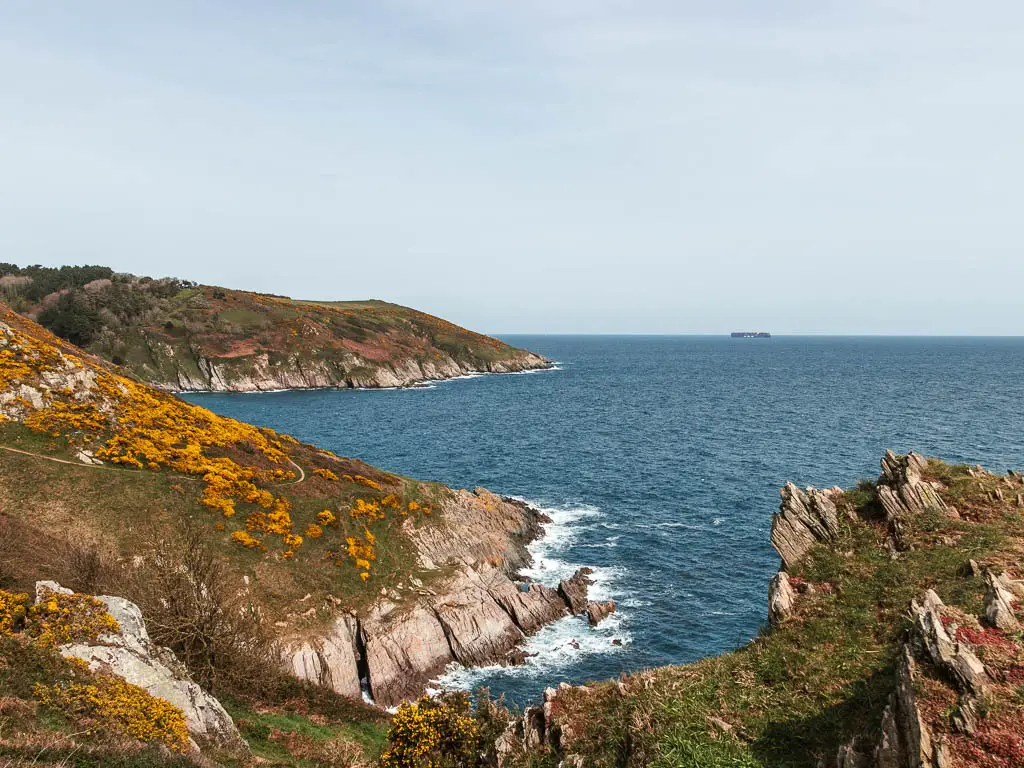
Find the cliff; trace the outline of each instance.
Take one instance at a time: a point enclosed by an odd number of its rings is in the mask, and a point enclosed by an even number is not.
[[[250,698],[260,708],[267,684],[278,691],[277,671],[284,669],[332,694],[358,700],[365,692],[386,706],[420,695],[427,681],[453,661],[469,665],[520,661],[514,647],[545,623],[587,609],[585,572],[556,588],[517,581],[517,572],[531,562],[526,546],[542,533],[545,518],[535,508],[479,489],[470,493],[404,478],[275,433],[223,417],[120,375],[114,365],[84,353],[0,304],[0,586],[28,592],[37,581],[51,579],[82,593],[124,596],[138,605],[154,640],[177,653],[200,684]]]
[[[771,534],[784,568],[769,582],[768,627],[744,648],[690,665],[623,674],[619,680],[574,687],[565,684],[547,690],[542,705],[511,721],[496,745],[502,766],[754,766],[822,768],[1017,768],[1024,765],[1024,484],[1020,473],[991,474],[978,467],[951,466],[913,454],[886,453],[879,478],[850,490],[785,487]]]
[[[402,387],[475,373],[508,373],[548,368],[552,364],[540,356],[413,309],[381,301],[316,302],[195,284],[175,279],[156,280],[116,274],[103,267],[47,269],[0,265],[0,297],[66,340],[117,365],[144,382],[168,391],[256,391],[334,387],[353,388]]]

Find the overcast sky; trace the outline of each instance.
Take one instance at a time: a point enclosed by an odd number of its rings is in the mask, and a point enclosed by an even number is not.
[[[951,0],[620,0],[294,0],[88,0],[0,0],[0,259],[24,264],[103,263],[127,271],[318,299],[381,298],[408,304],[488,332],[710,332],[762,328],[777,332],[1024,334],[1024,3]]]

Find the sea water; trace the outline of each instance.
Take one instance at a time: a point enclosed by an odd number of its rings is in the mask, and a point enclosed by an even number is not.
[[[919,452],[1000,471],[1024,466],[1024,339],[775,337],[771,339],[693,337],[508,336],[507,341],[558,360],[557,370],[519,375],[482,376],[414,389],[379,391],[335,390],[234,395],[189,395],[189,399],[223,414],[266,426],[404,475],[470,488],[481,486],[530,501],[552,517],[544,538],[531,546],[535,564],[527,575],[552,585],[584,564],[595,568],[594,599],[616,599],[619,611],[595,630],[575,616],[548,626],[527,640],[528,662],[519,668],[451,669],[436,685],[467,688],[483,685],[517,703],[534,702],[545,685],[615,677],[622,671],[686,662],[734,648],[755,636],[765,621],[767,582],[780,563],[769,542],[771,515],[778,505],[778,489],[789,479],[802,486],[849,486],[876,474],[884,449]]]

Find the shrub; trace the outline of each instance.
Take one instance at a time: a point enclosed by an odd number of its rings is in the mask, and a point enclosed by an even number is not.
[[[381,768],[466,768],[479,765],[481,749],[479,728],[471,714],[469,696],[463,693],[443,695],[437,698],[422,697],[418,702],[401,706],[394,716],[388,736],[388,745],[380,759]]]
[[[67,595],[50,591],[40,602],[29,609],[27,614],[25,633],[41,645],[50,647],[83,642],[94,642],[102,635],[120,632],[120,625],[108,612],[105,604],[91,596],[79,594]]]
[[[0,636],[6,636],[17,630],[27,615],[27,607],[30,595],[22,593],[16,593],[0,590]]]
[[[89,682],[60,681],[52,685],[36,684],[32,693],[45,705],[76,718],[95,718],[105,727],[143,742],[159,742],[178,752],[187,752],[190,744],[185,718],[181,711],[166,701],[153,696],[143,689],[113,675],[94,675]]]
[[[133,571],[124,589],[143,611],[149,632],[156,643],[171,648],[203,688],[216,694],[222,691],[245,692],[253,683],[253,678],[272,673],[277,658],[273,639],[263,625],[259,614],[248,593],[239,589],[240,582],[210,550],[201,527],[192,524],[176,540],[154,542],[145,547],[143,564]]]

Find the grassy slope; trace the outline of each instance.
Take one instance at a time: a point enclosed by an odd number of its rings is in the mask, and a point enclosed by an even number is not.
[[[291,370],[305,362],[324,361],[340,364],[353,378],[368,378],[376,368],[442,361],[450,357],[468,369],[484,370],[495,363],[506,363],[529,357],[524,351],[422,312],[383,301],[306,301],[208,286],[169,288],[166,281],[116,279],[109,285],[72,286],[69,290],[76,310],[88,315],[98,323],[85,340],[73,339],[104,359],[116,361],[144,381],[176,387],[179,369],[194,380],[203,379],[199,358],[227,364],[226,374],[237,377],[248,373],[247,361],[266,354],[272,364],[284,364]],[[20,298],[13,287],[9,298],[22,313],[36,314],[55,299],[40,301]]]
[[[144,411],[165,413],[166,422],[147,424],[141,432],[133,398],[111,399],[108,393],[130,385],[100,360],[89,357],[30,322],[0,307],[0,320],[14,328],[15,352],[8,336],[0,346],[0,395],[24,385],[35,386],[62,369],[58,350],[77,372],[91,371],[99,382],[79,400],[60,388],[48,392],[44,409],[37,411],[18,401],[4,405],[8,415],[0,420],[0,589],[31,592],[36,579],[55,579],[80,591],[91,591],[89,557],[92,553],[116,570],[132,569],[132,558],[162,540],[172,540],[191,524],[206,532],[205,543],[239,584],[248,576],[250,594],[270,623],[284,621],[283,633],[293,635],[316,629],[343,608],[359,609],[385,586],[394,587],[414,574],[427,583],[437,574],[419,572],[404,527],[442,523],[439,500],[449,491],[440,485],[420,483],[216,416],[169,395],[142,388]],[[355,745],[371,757],[378,753],[388,719],[383,714],[325,691],[301,686],[229,704],[256,756],[278,766],[345,765]],[[190,428],[208,429],[230,436],[225,443],[200,448],[204,461],[230,460],[235,470],[253,470],[256,485],[286,503],[293,531],[304,533],[322,510],[332,510],[337,517],[318,538],[307,535],[292,557],[284,557],[284,544],[267,533],[264,547],[249,551],[230,538],[259,507],[236,497],[236,513],[229,518],[201,502],[208,483],[202,470],[189,474],[168,463],[148,469],[122,465],[86,466],[75,459],[75,451],[127,435],[135,442],[169,431],[169,443],[188,444]],[[23,648],[9,638],[0,641],[0,765],[43,764],[146,766],[177,765],[182,761],[109,736],[100,728],[89,731],[43,708],[32,697],[32,684],[53,681],[55,672],[44,664],[24,664]],[[18,420],[35,413],[61,414],[54,407],[71,402],[95,404],[108,420],[100,429],[58,419],[55,430],[31,429]],[[346,536],[361,536],[368,527],[375,533],[377,555],[366,582],[345,552]],[[287,460],[303,470],[304,477],[273,478],[265,472],[275,466],[254,441],[256,437],[280,444]],[[412,500],[422,508],[414,513],[384,506],[380,520],[354,520],[348,512],[357,501],[378,502],[390,494],[404,507]],[[237,756],[218,756],[224,765],[248,764]],[[337,480],[316,475],[316,468],[330,468]],[[434,506],[434,516],[424,515],[423,506]]]
[[[840,541],[830,548],[819,544],[792,574],[818,586],[816,592],[798,597],[796,618],[767,632],[742,649],[687,666],[659,668],[559,695],[557,717],[575,733],[570,750],[584,757],[588,766],[675,766],[809,768],[834,759],[839,746],[858,736],[876,734],[894,678],[894,654],[909,623],[906,607],[926,589],[935,589],[947,605],[970,617],[982,614],[983,582],[965,575],[963,568],[969,557],[989,566],[1019,568],[1024,540],[1024,511],[1015,506],[1005,477],[972,477],[965,468],[931,463],[932,476],[944,483],[943,497],[961,510],[962,521],[924,514],[909,522],[907,534],[914,548],[893,561],[884,550],[885,527],[874,519],[873,500],[862,490],[847,493],[861,515],[860,522],[846,524]],[[957,766],[1018,766],[1013,757],[1003,758],[996,743],[1008,730],[1024,731],[1024,644],[1020,635],[999,640],[1000,649],[977,647],[980,659],[1003,678],[988,702],[989,714],[978,757],[964,737],[949,735]],[[922,695],[936,732],[949,734],[950,689],[928,677]],[[1008,492],[1006,503],[989,497],[998,487]],[[728,733],[713,724],[712,717],[730,724]]]

